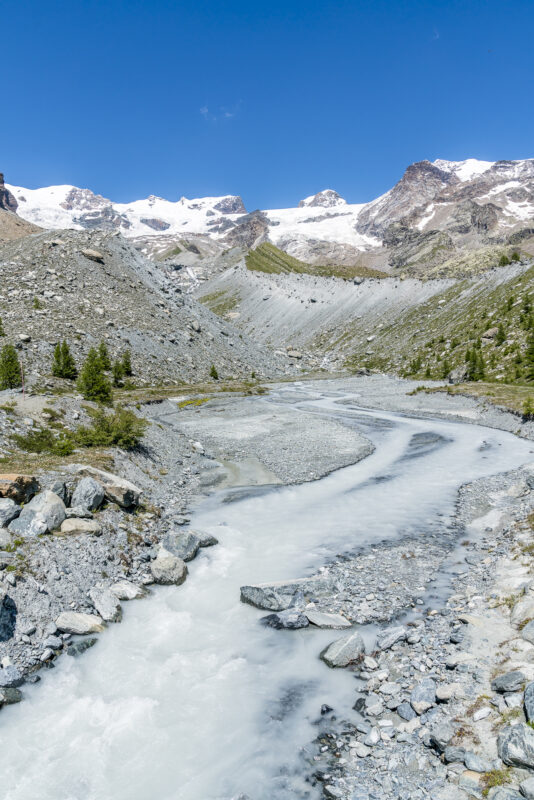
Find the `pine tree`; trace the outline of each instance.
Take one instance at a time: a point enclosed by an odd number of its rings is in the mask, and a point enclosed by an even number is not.
[[[101,363],[102,370],[106,371],[111,370],[112,366],[107,346],[102,340],[98,348],[98,357]]]
[[[506,333],[503,325],[501,321],[498,327],[498,331],[495,337],[495,344],[498,346],[502,345],[505,342],[506,338]]]
[[[52,368],[52,373],[54,376],[70,380],[74,380],[77,376],[77,370],[74,359],[71,354],[67,341],[63,340],[61,344],[58,343],[55,347]]]
[[[124,375],[124,369],[123,362],[118,360],[114,362],[112,369],[113,383],[114,387],[120,387],[124,385],[123,379]]]
[[[22,383],[21,369],[15,347],[11,344],[3,346],[0,352],[0,390],[16,388],[20,387]]]
[[[441,375],[442,379],[447,379],[451,369],[450,365],[447,359],[446,358],[443,362],[441,370]]]
[[[133,375],[131,360],[131,353],[129,349],[126,349],[122,357],[122,367],[124,376],[129,377]]]
[[[218,380],[218,372],[215,366],[215,365],[212,364],[210,370],[210,377],[216,380]]]
[[[0,337],[2,337],[6,335],[4,330],[2,318],[0,316]]]
[[[112,387],[103,370],[100,354],[95,348],[91,348],[83,365],[78,380],[78,389],[86,400],[90,400],[101,403],[111,405],[112,403]]]

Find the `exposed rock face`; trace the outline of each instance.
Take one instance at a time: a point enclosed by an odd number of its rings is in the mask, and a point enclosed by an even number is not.
[[[10,473],[8,474],[0,474],[0,496],[12,499],[18,503],[28,503],[34,495],[38,492],[40,487],[36,478],[32,476],[28,476],[19,474]]]
[[[71,502],[71,506],[75,507],[79,506],[93,512],[98,509],[104,501],[105,493],[102,484],[91,477],[84,477],[77,485],[72,495]]]
[[[170,224],[160,219],[154,218],[142,218],[141,222],[156,231],[164,231],[170,229]]]
[[[18,205],[17,201],[13,194],[5,187],[4,181],[4,177],[3,173],[0,173],[0,208],[13,213],[17,213],[16,212]]]
[[[225,239],[229,244],[251,248],[266,240],[269,227],[269,222],[267,217],[262,211],[256,210],[238,220],[235,225],[226,236]]]
[[[247,212],[241,197],[239,196],[229,196],[223,198],[213,206],[213,208],[223,214],[246,214]]]
[[[516,725],[507,727],[500,731],[497,742],[499,756],[506,765],[511,766],[522,767],[528,769],[534,769],[534,730],[524,723],[521,723]]]

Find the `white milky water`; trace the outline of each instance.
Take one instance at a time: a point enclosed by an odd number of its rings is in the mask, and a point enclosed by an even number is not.
[[[318,796],[304,780],[304,765],[299,752],[315,738],[321,704],[329,703],[341,718],[351,718],[356,682],[349,672],[328,669],[318,657],[322,648],[345,632],[316,630],[274,631],[258,623],[265,613],[239,602],[239,588],[243,584],[300,577],[311,574],[332,556],[360,545],[428,529],[452,514],[458,487],[466,481],[515,468],[533,459],[532,444],[505,433],[480,427],[367,411],[336,405],[334,396],[299,403],[299,408],[322,413],[343,413],[376,444],[375,454],[314,483],[256,491],[227,503],[221,496],[209,499],[193,516],[191,527],[214,532],[221,544],[205,550],[189,566],[191,575],[182,587],[156,587],[149,599],[124,603],[124,623],[110,626],[95,647],[79,658],[61,657],[54,670],[43,670],[40,684],[24,687],[25,702],[2,710],[0,717],[0,797],[11,800],[228,800],[244,793],[254,800],[281,800]]]

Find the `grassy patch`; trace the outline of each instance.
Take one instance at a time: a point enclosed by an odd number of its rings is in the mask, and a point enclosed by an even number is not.
[[[493,405],[498,406],[517,414],[522,415],[525,402],[530,398],[534,397],[534,386],[530,385],[484,382],[475,382],[463,383],[451,386],[436,387],[424,389],[427,393],[438,392],[444,392],[484,399]]]
[[[497,769],[483,774],[481,781],[483,796],[487,796],[491,788],[503,786],[511,782],[511,769],[503,769],[499,770]]]
[[[198,398],[192,398],[181,401],[177,404],[179,408],[194,407],[198,407],[210,401],[210,397],[200,397]]]
[[[290,273],[307,274],[324,277],[336,277],[350,279],[357,277],[370,278],[382,278],[389,277],[383,272],[362,266],[328,265],[312,265],[291,256],[267,242],[262,244],[254,250],[249,251],[246,256],[246,265],[248,270],[274,274]]]

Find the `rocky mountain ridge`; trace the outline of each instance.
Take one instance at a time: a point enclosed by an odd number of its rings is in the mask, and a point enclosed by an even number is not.
[[[490,162],[473,159],[457,162],[439,159],[433,162],[421,161],[409,166],[400,180],[384,195],[366,204],[350,204],[331,188],[301,200],[296,208],[248,211],[239,196],[211,197],[170,201],[154,196],[129,203],[115,203],[89,190],[70,186],[55,186],[32,190],[10,185],[4,190],[21,218],[46,228],[103,229],[117,231],[133,239],[149,257],[162,250],[157,243],[158,237],[165,237],[166,250],[181,249],[182,242],[219,242],[224,250],[235,246],[250,250],[266,240],[296,257],[314,264],[359,264],[388,271],[407,270],[414,275],[440,267],[459,254],[474,253],[481,248],[494,248],[494,266],[502,254],[502,246],[534,247],[534,159]]]

